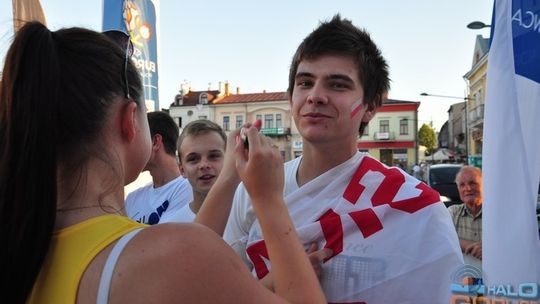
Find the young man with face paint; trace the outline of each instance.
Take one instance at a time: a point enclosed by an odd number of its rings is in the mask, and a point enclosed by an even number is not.
[[[306,249],[313,242],[319,243],[319,248],[329,248],[333,253],[322,266],[321,284],[329,303],[445,303],[451,298],[450,287],[454,273],[463,263],[456,233],[449,215],[437,192],[398,168],[389,167],[357,149],[357,140],[389,91],[389,80],[387,64],[368,34],[337,14],[331,21],[321,23],[298,47],[291,64],[288,89],[293,119],[303,139],[303,155],[285,164],[285,179],[284,198],[296,229]],[[224,236],[227,241],[259,278],[266,276],[272,268],[259,222],[255,219],[249,196],[242,183],[236,190],[233,206]]]

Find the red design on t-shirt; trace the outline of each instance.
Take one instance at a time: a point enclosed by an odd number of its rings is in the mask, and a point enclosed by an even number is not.
[[[342,220],[350,217],[358,227],[363,237],[367,238],[384,229],[384,225],[372,207],[388,204],[393,209],[412,214],[432,204],[439,202],[440,198],[438,193],[421,182],[414,188],[421,190],[419,196],[397,201],[392,201],[402,186],[406,182],[406,178],[399,169],[386,167],[379,162],[369,157],[364,157],[343,193],[343,197],[351,204],[355,205],[366,187],[359,183],[367,172],[372,171],[380,172],[384,177],[378,186],[370,200],[372,206],[365,209],[351,212],[345,215],[340,215],[330,208],[318,219],[326,243],[324,248],[330,248],[333,252],[332,258],[343,251],[344,234]],[[246,248],[247,253],[254,265],[258,278],[264,277],[269,271],[263,258],[270,259],[263,239]]]
[[[343,228],[340,216],[331,209],[330,209],[322,215],[319,219],[323,234],[326,241],[324,248],[328,248],[332,249],[332,256],[323,260],[326,261],[343,251]]]
[[[383,226],[376,214],[372,209],[365,209],[360,211],[350,212],[349,215],[353,220],[356,224],[361,232],[364,238],[367,238],[373,234],[383,229]]]
[[[269,257],[266,246],[264,240],[261,240],[249,246],[246,250],[247,254],[251,260],[253,264],[256,271],[257,277],[260,279],[266,276],[269,272],[268,268],[263,258],[269,259]]]
[[[359,183],[365,174],[370,171],[379,172],[384,175],[384,178],[371,198],[371,202],[373,206],[378,206],[387,204],[394,209],[404,211],[409,213],[413,213],[429,205],[439,202],[440,198],[438,193],[423,183],[419,183],[415,188],[422,191],[419,196],[394,202],[392,201],[402,186],[405,182],[405,177],[399,169],[386,167],[381,163],[369,157],[365,157],[354,174],[343,195],[344,198],[352,204],[356,204],[365,187]]]

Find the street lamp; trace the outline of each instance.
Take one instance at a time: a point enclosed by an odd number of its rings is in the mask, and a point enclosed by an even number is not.
[[[422,96],[426,96],[439,97],[446,98],[461,99],[465,101],[469,100],[468,99],[468,97],[459,97],[455,96],[439,95],[431,94],[423,92],[423,93],[419,94]]]
[[[469,131],[468,124],[468,114],[469,116],[468,109],[468,102],[469,98],[467,97],[462,97],[443,95],[430,94],[428,93],[424,92],[419,94],[422,96],[428,96],[445,98],[458,99],[464,100],[465,104],[465,150],[467,158],[467,162],[468,160],[468,148],[469,144],[468,142],[469,138],[468,129]]]
[[[473,21],[467,25],[467,28],[476,30],[488,27],[491,27],[491,25],[485,23],[480,21]]]

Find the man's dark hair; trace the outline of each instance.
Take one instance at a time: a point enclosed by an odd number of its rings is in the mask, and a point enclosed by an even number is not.
[[[176,147],[179,136],[179,129],[173,119],[168,113],[161,111],[157,111],[155,112],[150,112],[147,114],[148,118],[149,126],[152,138],[157,134],[161,135],[163,144],[165,148],[166,153],[172,156],[176,156]]]
[[[347,19],[342,19],[338,13],[329,21],[323,22],[311,33],[302,41],[293,57],[289,73],[288,95],[290,99],[293,93],[296,74],[300,63],[304,60],[311,60],[323,55],[334,55],[347,56],[351,58],[356,62],[359,73],[359,78],[364,90],[364,97],[363,104],[368,106],[368,110],[373,111],[382,105],[382,102],[390,88],[390,81],[389,77],[388,66],[380,51],[365,30],[359,28],[353,25],[351,21]],[[359,133],[361,136],[367,123],[361,123]]]

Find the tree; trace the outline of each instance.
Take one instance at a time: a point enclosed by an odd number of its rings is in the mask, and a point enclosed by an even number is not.
[[[419,140],[419,144],[425,146],[428,153],[431,154],[434,152],[436,145],[436,137],[435,132],[432,127],[426,124],[423,124],[419,130],[418,134]]]

